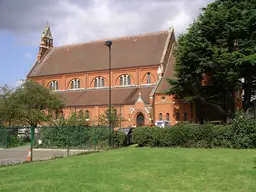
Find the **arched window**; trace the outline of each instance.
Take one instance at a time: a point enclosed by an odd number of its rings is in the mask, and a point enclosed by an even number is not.
[[[71,82],[71,89],[79,89],[80,87],[81,82],[80,81],[79,79],[73,79]]]
[[[124,84],[123,80],[123,76],[120,76],[120,85],[123,85]]]
[[[166,113],[166,120],[169,121],[170,120],[170,116],[169,113]]]
[[[81,119],[83,116],[83,111],[81,110],[79,110],[79,113],[78,115]]]
[[[94,83],[94,87],[98,87],[98,78],[95,78]]]
[[[96,77],[94,81],[94,87],[104,87],[104,78],[102,77]]]
[[[88,119],[89,119],[89,111],[87,109],[85,112],[85,118]]]
[[[180,113],[178,111],[176,114],[176,121],[180,121]]]
[[[58,90],[58,81],[54,80],[49,83],[49,88],[52,90]]]
[[[130,85],[131,83],[131,78],[128,74],[127,79],[127,85]]]
[[[64,114],[62,109],[58,114],[58,118],[64,118]]]
[[[162,120],[162,113],[159,113],[159,120]]]
[[[151,73],[148,72],[146,75],[146,82],[147,84],[151,84]]]
[[[188,121],[188,113],[186,112],[185,111],[183,115],[184,121]]]
[[[125,75],[127,74],[120,76],[120,85],[123,86],[130,85],[131,83],[131,76],[129,75]]]

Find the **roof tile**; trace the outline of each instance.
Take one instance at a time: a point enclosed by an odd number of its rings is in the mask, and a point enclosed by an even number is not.
[[[56,92],[55,93],[60,95],[64,100],[65,106],[69,107],[70,106],[89,106],[108,105],[109,103],[109,99],[108,95],[109,93],[109,89],[93,89],[89,90],[84,90]],[[116,88],[112,88],[111,93],[112,103],[113,105],[134,104],[137,100],[139,96],[140,91],[141,92],[141,96],[145,103],[149,105],[150,101],[149,95],[152,90],[154,86],[145,86],[143,87],[132,87]]]
[[[105,40],[100,40],[84,43],[55,47],[50,49],[40,62],[37,62],[28,75],[28,77],[44,76],[49,75],[61,74],[70,73],[91,71],[102,70],[108,69],[108,48],[104,44]],[[132,36],[120,37],[112,39],[113,43],[111,48],[112,50],[112,69],[143,66],[147,66],[159,64],[163,53],[164,48],[168,35],[168,30],[157,32],[136,35]]]

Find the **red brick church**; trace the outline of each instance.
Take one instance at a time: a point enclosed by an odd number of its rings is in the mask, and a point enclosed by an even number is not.
[[[173,97],[164,94],[169,85],[166,79],[172,77],[175,60],[173,53],[175,44],[174,28],[162,31],[121,37],[110,39],[112,41],[111,52],[111,79],[109,79],[109,49],[104,44],[106,40],[101,40],[69,45],[54,47],[52,34],[49,26],[48,25],[42,35],[39,51],[36,62],[26,77],[31,79],[50,89],[64,98],[65,104],[63,111],[65,117],[69,116],[71,112],[83,110],[88,116],[88,120],[93,124],[97,124],[97,117],[107,109],[109,104],[109,83],[111,83],[111,100],[112,104],[123,117],[121,127],[148,125],[160,120],[167,120],[171,126],[181,121],[196,121],[196,109],[194,104],[185,103],[176,101]]]

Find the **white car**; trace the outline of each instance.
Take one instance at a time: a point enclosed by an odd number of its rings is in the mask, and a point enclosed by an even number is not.
[[[30,128],[29,127],[26,127],[18,129],[18,134],[22,134],[23,136],[23,133],[26,137],[27,136],[30,134]]]
[[[18,129],[18,134],[28,136],[30,136],[30,132],[31,128],[29,127],[26,127]],[[35,134],[39,133],[38,132],[38,128],[35,128]]]
[[[165,120],[158,120],[160,121],[155,121],[155,125],[159,127],[164,128],[168,126],[169,125],[169,121]]]

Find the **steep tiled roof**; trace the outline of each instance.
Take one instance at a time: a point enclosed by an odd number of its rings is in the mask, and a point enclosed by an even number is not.
[[[175,44],[172,44],[172,46],[170,56],[167,63],[165,71],[162,78],[160,80],[156,86],[156,90],[155,93],[162,94],[166,92],[170,86],[170,85],[167,80],[168,79],[175,77],[174,76],[174,72],[175,58],[173,54],[173,51]]]
[[[28,75],[28,77],[32,77],[49,75],[70,73],[90,71],[103,70],[108,69],[108,48],[104,44],[105,40],[97,41],[50,48],[40,62],[37,62]],[[167,40],[168,34],[168,30],[164,30],[166,31],[154,32],[131,36],[121,37],[112,39],[113,42],[112,47],[112,69],[144,66],[148,66],[153,65],[160,64],[164,49]]]
[[[90,89],[92,90],[70,91],[56,92],[56,94],[58,94],[64,98],[65,107],[66,106],[91,106],[108,105],[109,103],[109,96],[108,98],[109,90],[107,89]],[[150,104],[150,100],[149,95],[153,88],[153,86],[147,86],[143,87],[134,87],[118,88],[114,88],[111,90],[112,100],[112,104],[115,105],[130,104],[134,104],[137,100],[139,96],[139,92],[141,92],[141,96],[143,100],[146,104]]]

